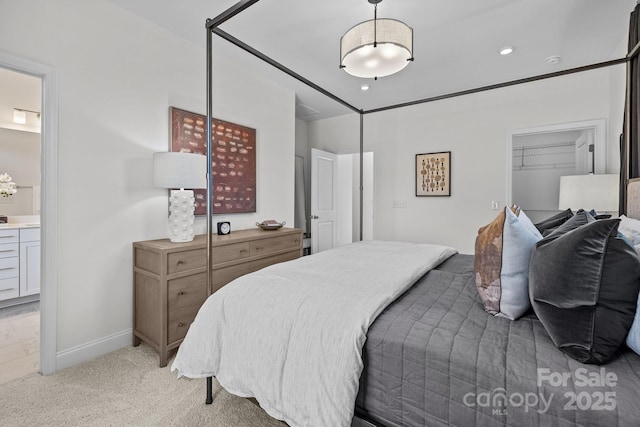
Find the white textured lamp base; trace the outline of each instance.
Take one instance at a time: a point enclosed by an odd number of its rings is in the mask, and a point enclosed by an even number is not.
[[[171,242],[191,242],[194,238],[194,215],[195,203],[194,194],[192,190],[171,190],[170,203],[169,229]]]

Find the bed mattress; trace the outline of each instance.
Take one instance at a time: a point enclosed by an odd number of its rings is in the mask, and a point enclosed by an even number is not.
[[[637,426],[640,418],[640,357],[624,346],[612,362],[604,366],[586,365],[569,358],[555,347],[539,320],[531,313],[516,321],[492,316],[485,312],[476,290],[473,269],[473,255],[455,255],[427,274],[410,289],[384,310],[369,329],[363,353],[364,365],[356,406],[358,416],[385,426],[600,426]]]

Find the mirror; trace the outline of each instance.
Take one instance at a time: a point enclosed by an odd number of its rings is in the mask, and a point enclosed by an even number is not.
[[[17,192],[10,197],[0,197],[0,215],[7,216],[31,216],[40,214],[40,197],[41,141],[39,112],[41,104],[41,79],[36,77],[0,68],[0,91],[4,94],[0,100],[0,174],[6,173],[11,176],[17,187]],[[14,119],[14,111],[22,113]]]

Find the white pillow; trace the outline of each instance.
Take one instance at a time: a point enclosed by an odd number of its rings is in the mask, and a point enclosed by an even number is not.
[[[618,230],[621,233],[635,246],[640,244],[640,221],[635,219],[629,218],[624,215],[620,216],[621,221]]]

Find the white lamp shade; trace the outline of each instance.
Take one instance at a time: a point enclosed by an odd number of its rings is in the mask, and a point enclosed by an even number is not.
[[[413,54],[413,30],[401,21],[390,19],[379,19],[362,22],[350,29],[341,39],[341,64],[346,72],[356,77],[367,78],[383,77],[396,73],[407,66]],[[378,43],[374,48],[374,41]]]
[[[154,186],[158,187],[167,188],[199,189],[206,188],[206,172],[207,168],[205,155],[191,153],[173,152],[162,152],[153,154],[154,166]]]
[[[617,212],[619,208],[619,174],[600,174],[598,175],[591,174],[587,175],[560,176],[559,210],[568,209],[577,210],[581,208],[587,210],[593,209],[597,212]]]

